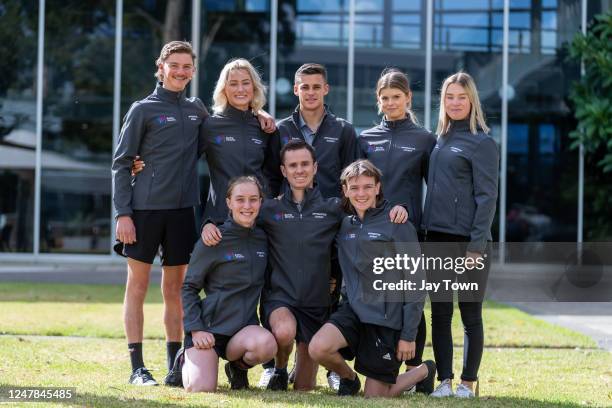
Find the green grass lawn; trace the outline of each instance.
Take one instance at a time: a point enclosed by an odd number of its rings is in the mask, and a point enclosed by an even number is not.
[[[353,398],[338,398],[322,386],[312,393],[272,392],[257,390],[230,392],[222,369],[219,376],[220,391],[215,394],[189,395],[181,389],[159,387],[143,389],[126,384],[130,368],[121,320],[122,287],[98,285],[61,285],[18,283],[0,283],[0,339],[0,392],[11,386],[76,386],[78,398],[67,405],[104,407],[165,406],[281,407],[290,406],[342,406],[377,407],[424,406],[550,407],[612,406],[612,353],[597,350],[593,341],[586,336],[543,322],[512,308],[492,303],[486,303],[484,315],[486,336],[486,347],[480,372],[480,400],[467,402],[454,399],[440,401],[417,395],[392,400]],[[162,306],[158,288],[152,287],[145,308],[145,362],[159,381],[165,374],[165,348],[161,318]],[[457,311],[454,333],[457,346],[461,345],[462,339],[459,315]],[[251,383],[256,384],[261,372],[259,366],[249,371]],[[455,372],[460,373],[461,347],[455,348]],[[322,368],[319,372],[318,385],[327,384]],[[431,348],[427,347],[425,358],[432,358]]]

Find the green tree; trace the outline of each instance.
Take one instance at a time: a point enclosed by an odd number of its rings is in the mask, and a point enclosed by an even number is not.
[[[586,35],[578,32],[570,47],[569,57],[584,63],[584,73],[579,81],[575,82],[570,93],[570,98],[573,103],[578,126],[569,136],[573,139],[572,148],[577,149],[582,143],[585,154],[585,161],[588,177],[585,181],[585,223],[587,240],[611,239],[612,235],[612,221],[608,213],[612,207],[612,35],[612,11],[596,16],[590,25]]]

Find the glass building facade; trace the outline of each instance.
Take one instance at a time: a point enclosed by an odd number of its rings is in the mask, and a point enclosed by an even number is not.
[[[500,194],[493,239],[505,241],[609,241],[601,222],[609,217],[596,201],[598,183],[603,181],[588,158],[583,161],[578,151],[570,149],[569,132],[577,127],[568,97],[572,82],[580,78],[581,64],[567,60],[567,45],[594,15],[610,9],[610,1],[562,0],[159,0],[0,0],[0,42],[5,45],[0,54],[0,258],[75,257],[111,259],[114,228],[111,200],[111,161],[122,119],[132,102],[149,94],[154,87],[155,60],[163,43],[174,39],[192,41],[198,53],[197,72],[189,91],[209,105],[219,69],[232,57],[248,57],[260,71],[269,89],[267,110],[280,119],[290,114],[298,104],[293,92],[293,73],[303,62],[318,62],[327,65],[331,90],[326,101],[334,113],[353,122],[359,132],[379,121],[373,89],[383,68],[398,67],[409,75],[413,92],[413,108],[421,124],[434,131],[437,123],[440,85],[448,75],[462,69],[475,77],[493,137],[499,144],[502,155]],[[202,187],[207,185],[206,164],[201,162]]]

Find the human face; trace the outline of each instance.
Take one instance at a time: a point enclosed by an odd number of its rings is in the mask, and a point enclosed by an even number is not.
[[[457,121],[466,119],[470,115],[471,105],[468,95],[464,87],[456,83],[448,85],[444,99],[444,103],[446,114],[453,120]]]
[[[251,182],[246,182],[236,185],[233,189],[230,198],[226,199],[227,206],[231,212],[233,220],[241,226],[249,228],[254,225],[255,221],[260,209],[262,199],[259,194],[259,190],[255,184]]]
[[[298,81],[294,85],[294,94],[299,97],[300,109],[314,111],[323,108],[324,103],[324,97],[329,93],[329,85],[325,81],[321,74],[315,74],[313,75],[302,75],[298,77]]]
[[[349,200],[360,218],[363,218],[367,209],[376,207],[377,196],[380,192],[380,183],[376,183],[375,178],[369,176],[361,175],[356,177],[349,179],[343,187],[344,194]]]
[[[248,71],[244,69],[234,69],[229,72],[224,91],[230,105],[237,109],[245,111],[248,110],[252,101],[254,93],[254,88],[252,79]]]
[[[308,150],[304,148],[296,150],[292,150],[285,152],[283,164],[281,166],[281,171],[284,177],[286,177],[289,184],[293,189],[301,189],[312,188],[314,177],[317,171],[317,165],[313,160],[312,156]]]
[[[157,67],[163,71],[163,86],[164,88],[174,92],[178,92],[183,91],[192,78],[195,71],[193,59],[189,53],[174,53],[169,55],[163,63]]]
[[[411,100],[411,93],[406,94],[401,90],[397,88],[385,88],[380,91],[378,95],[378,102],[384,114],[386,119],[391,121],[400,120],[406,118],[406,109]]]

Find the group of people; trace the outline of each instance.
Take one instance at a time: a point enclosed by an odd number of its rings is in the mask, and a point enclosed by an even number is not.
[[[421,253],[421,245],[439,241],[452,256],[486,260],[497,196],[498,151],[488,131],[473,79],[462,71],[447,78],[442,87],[437,137],[419,125],[411,109],[412,94],[407,76],[396,68],[382,71],[375,93],[382,122],[358,136],[350,122],[335,116],[324,102],[330,88],[323,65],[306,63],[295,72],[294,91],[300,102],[293,114],[277,123],[262,109],[266,102],[265,88],[256,69],[245,59],[232,60],[222,69],[214,91],[212,116],[198,98],[186,98],[185,89],[195,71],[195,55],[189,43],[176,41],[165,44],[156,62],[158,83],[153,94],[133,104],[126,115],[113,162],[113,201],[117,216],[116,251],[127,257],[128,273],[124,305],[124,321],[132,369],[130,384],[158,385],[143,362],[143,305],[149,282],[151,266],[158,251],[162,262],[162,289],[167,346],[167,385],[181,385],[189,392],[216,391],[219,356],[227,361],[224,369],[232,389],[249,388],[248,370],[258,364],[265,365],[260,385],[272,390],[286,390],[292,381],[296,390],[313,390],[319,365],[326,367],[329,385],[341,395],[356,395],[362,387],[357,372],[365,376],[364,396],[396,396],[410,390],[438,396],[474,397],[477,392],[478,371],[483,350],[482,299],[458,299],[466,337],[461,383],[453,390],[451,319],[453,311],[452,299],[431,296],[433,350],[436,361],[422,361],[427,327],[423,311],[426,290],[390,300],[385,292],[364,296],[365,284],[371,280],[359,250],[371,243],[382,243],[396,252]],[[197,163],[201,155],[208,161],[211,181],[201,234],[197,232],[194,211],[199,195]],[[450,278],[474,279],[486,285],[486,269]],[[293,346],[297,344],[293,371],[287,371]],[[427,271],[428,280],[441,279],[439,274]],[[428,184],[423,212],[423,182]],[[440,384],[433,390],[436,371]],[[355,359],[354,370],[345,362]]]

